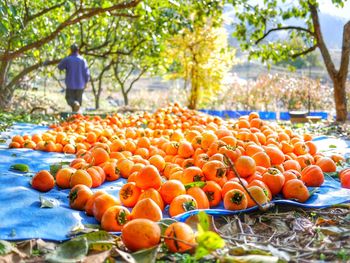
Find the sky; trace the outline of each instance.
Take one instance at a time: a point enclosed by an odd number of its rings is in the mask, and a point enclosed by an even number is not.
[[[332,2],[332,0],[318,0],[320,11],[322,13],[328,14],[342,18],[346,19],[347,21],[350,20],[350,0],[345,1],[344,6],[344,8],[337,8]],[[263,5],[263,0],[250,0],[251,3],[254,4],[258,3],[262,5]],[[291,2],[294,0],[288,0],[290,1],[286,1],[286,4]]]
[[[331,0],[320,0],[319,3],[320,11],[323,13],[329,14],[335,16],[336,16],[347,19],[347,21],[350,20],[350,1],[345,2],[344,7],[345,8],[336,8],[332,2]]]

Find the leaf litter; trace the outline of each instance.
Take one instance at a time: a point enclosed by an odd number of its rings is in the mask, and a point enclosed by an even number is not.
[[[214,251],[200,259],[196,262],[307,262],[321,260],[325,262],[350,261],[350,209],[348,203],[339,207],[335,207],[323,209],[307,209],[277,206],[266,212],[254,212],[222,217],[208,217],[209,221],[205,222],[206,228],[220,236],[225,242],[225,246]],[[153,248],[135,253],[128,252],[121,241],[120,236],[96,229],[95,231],[79,235],[63,243],[46,242],[40,239],[17,242],[9,242],[1,241],[2,248],[0,256],[0,261],[9,262],[25,260],[27,262],[69,262],[73,261],[92,262],[195,262],[194,255],[184,254],[170,254],[162,244]],[[198,222],[203,222],[203,218],[194,216],[188,219],[188,223],[194,228]],[[171,223],[165,220],[164,224]]]

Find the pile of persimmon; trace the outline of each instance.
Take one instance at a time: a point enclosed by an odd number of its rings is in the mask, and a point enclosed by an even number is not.
[[[105,118],[77,115],[42,134],[18,136],[13,137],[10,147],[24,147],[38,150],[74,153],[76,157],[69,166],[59,170],[55,178],[57,186],[61,188],[71,188],[69,196],[70,206],[96,218],[107,231],[119,231],[130,222],[137,219],[146,219],[155,222],[162,219],[164,210],[172,217],[194,209],[208,209],[222,205],[228,210],[242,210],[260,204],[268,203],[275,196],[281,194],[286,198],[304,202],[309,198],[308,186],[313,187],[321,186],[324,181],[324,172],[335,172],[338,162],[344,161],[344,157],[337,155],[327,157],[318,152],[310,134],[299,135],[289,129],[261,120],[258,114],[254,112],[237,120],[225,120],[181,107],[177,103],[167,107],[159,109],[153,114],[145,112],[128,115],[116,114]],[[91,188],[98,187],[106,181],[115,181],[122,177],[128,181],[122,186],[118,196],[113,196],[103,191],[92,192]],[[341,176],[342,186],[349,187],[349,172],[345,169]]]

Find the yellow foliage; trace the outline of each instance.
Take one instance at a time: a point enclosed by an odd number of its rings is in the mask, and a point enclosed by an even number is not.
[[[196,25],[193,30],[185,29],[173,37],[168,41],[166,50],[163,56],[166,60],[165,64],[172,68],[168,76],[169,79],[183,78],[186,86],[190,83],[189,108],[196,108],[198,104],[207,102],[221,90],[222,82],[226,74],[233,64],[234,55],[234,51],[228,48],[227,39],[227,34],[224,28],[215,28],[209,22],[203,25]]]

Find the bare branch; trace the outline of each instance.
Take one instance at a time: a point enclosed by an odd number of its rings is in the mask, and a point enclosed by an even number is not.
[[[103,75],[109,70],[112,65],[112,61],[110,61],[110,63],[106,66],[103,68],[98,77],[98,84],[97,97],[99,97],[102,91],[102,83]]]
[[[349,64],[350,52],[350,21],[348,21],[344,26],[343,35],[342,50],[340,66],[338,74],[341,76],[339,77],[345,78],[347,77]]]
[[[133,53],[136,48],[144,42],[144,40],[142,40],[139,42],[129,50],[127,51],[118,50],[116,51],[111,51],[111,50],[114,46],[115,42],[116,44],[117,39],[115,38],[113,42],[110,46],[109,50],[106,51],[102,53],[97,53],[91,52],[89,51],[94,51],[98,49],[96,48],[91,48],[87,50],[84,50],[80,51],[80,53],[86,55],[94,57],[102,58],[106,58],[111,55],[123,55],[127,56]],[[106,44],[108,44],[107,42]]]
[[[124,77],[123,83],[125,83],[132,74],[136,68],[133,64],[125,63],[123,64],[126,65],[132,65],[132,66],[130,70]]]
[[[43,66],[55,65],[55,64],[59,63],[62,59],[61,57],[60,59],[56,59],[49,61],[41,62],[33,65],[24,69],[14,77],[13,77],[11,81],[7,86],[10,90],[15,84],[16,86],[17,82],[21,80],[24,76],[33,71]]]
[[[293,58],[293,59],[298,57],[301,56],[305,55],[315,50],[318,46],[316,44],[312,46],[311,47],[299,53],[297,53],[290,56]]]
[[[114,5],[110,7],[105,8],[99,7],[100,8],[79,9],[75,12],[67,19],[63,22],[49,35],[41,39],[22,47],[15,51],[7,54],[6,57],[4,54],[0,56],[0,60],[8,60],[13,59],[19,56],[25,52],[34,48],[39,48],[45,44],[51,41],[56,37],[57,37],[62,30],[71,25],[77,24],[81,21],[94,16],[104,13],[122,9],[131,8],[137,6],[141,0],[134,0],[127,3],[123,3]]]
[[[119,84],[120,85],[123,92],[124,94],[124,81],[122,81],[118,74],[119,70],[118,71],[119,65],[119,56],[115,62],[114,60],[114,74]]]
[[[129,87],[126,92],[127,93],[129,93],[133,86],[141,77],[147,70],[147,67],[144,67],[140,72],[138,76],[130,83]]]
[[[276,31],[289,30],[293,30],[302,31],[307,33],[313,36],[314,36],[314,33],[311,31],[309,29],[297,26],[286,26],[282,27],[274,28],[268,30],[264,35],[255,42],[256,45],[260,43],[263,40],[271,33]]]
[[[53,73],[52,76],[57,82],[61,89],[65,89],[65,88],[61,81],[56,75],[57,74]]]
[[[318,15],[317,6],[312,4],[310,2],[308,3],[313,23],[316,41],[318,46],[320,50],[325,63],[326,68],[331,78],[334,79],[335,76],[337,72],[327,47],[324,41],[322,33]]]

